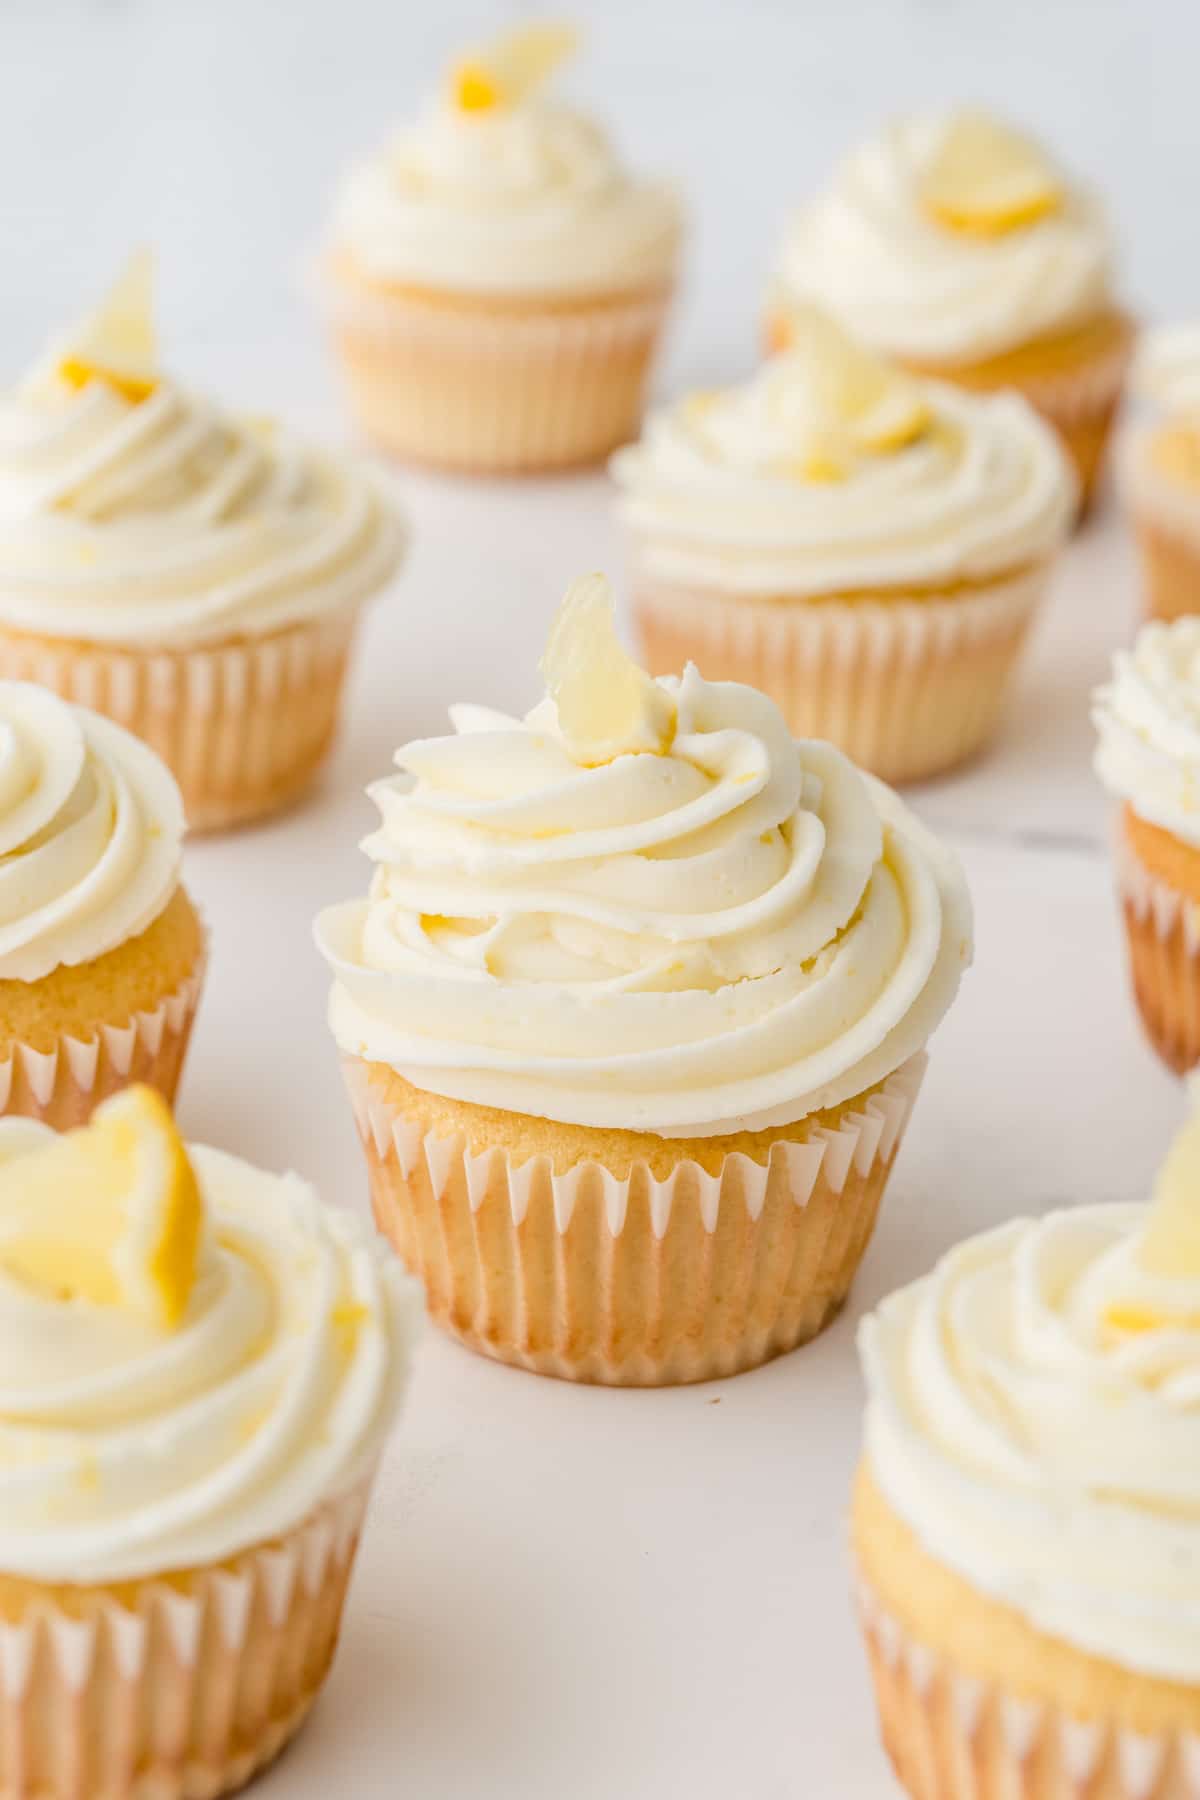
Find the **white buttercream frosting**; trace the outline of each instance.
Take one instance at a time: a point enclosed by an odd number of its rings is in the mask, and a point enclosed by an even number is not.
[[[622,516],[637,540],[640,566],[653,578],[763,597],[798,597],[975,580],[1042,561],[1065,539],[1076,505],[1076,485],[1053,433],[1018,395],[977,396],[933,381],[916,383],[928,415],[927,427],[903,447],[858,457],[840,480],[811,480],[797,464],[814,420],[812,361],[785,351],[741,388],[689,398],[650,417],[641,442],[617,453],[611,468],[623,493]]]
[[[1105,787],[1143,818],[1189,843],[1200,846],[1200,618],[1184,617],[1172,623],[1152,622],[1141,628],[1132,651],[1118,651],[1114,657],[1112,679],[1094,695],[1093,718],[1099,736],[1094,766]]]
[[[377,477],[353,462],[300,444],[269,424],[235,418],[164,376],[144,398],[132,398],[103,378],[78,386],[60,377],[53,356],[0,403],[0,623],[40,635],[144,647],[186,647],[266,634],[341,609],[353,609],[380,589],[397,567],[404,539],[397,511]]]
[[[658,683],[648,748],[595,761],[571,752],[549,700],[520,721],[479,708],[454,708],[455,735],[410,743],[396,754],[402,772],[370,789],[383,821],[363,846],[377,868],[368,899],[331,908],[318,919],[317,939],[335,974],[330,1023],[343,1050],[391,1065],[420,1089],[584,1126],[643,1129],[669,1136],[711,1135],[790,1122],[873,1087],[922,1047],[952,1000],[971,949],[970,907],[960,871],[893,795],[825,743],[794,743],[775,704],[743,685],[707,683],[692,669]]]
[[[1062,178],[1062,201],[1054,211],[1027,224],[984,239],[941,225],[921,203],[921,183],[957,115],[940,113],[898,121],[847,157],[826,193],[797,214],[786,233],[776,268],[780,301],[818,302],[840,318],[864,343],[894,354],[946,365],[976,361],[1083,324],[1112,304],[1112,243],[1103,211],[1092,194]]]
[[[46,1297],[0,1273],[0,1570],[34,1579],[92,1583],[131,1579],[217,1562],[289,1531],[319,1505],[370,1472],[399,1403],[420,1306],[414,1285],[350,1215],[324,1207],[297,1176],[271,1176],[216,1150],[191,1152],[208,1217],[208,1236],[186,1317],[171,1331],[125,1311]],[[29,1121],[0,1120],[0,1163],[53,1138]]]
[[[869,1469],[886,1500],[932,1556],[1051,1636],[1144,1674],[1195,1684],[1200,1677],[1200,1278],[1147,1273],[1136,1255],[1149,1208],[1098,1204],[1013,1223],[955,1248],[927,1278],[892,1296],[862,1327],[860,1339],[869,1391],[865,1446]],[[1123,1331],[1114,1322],[1119,1311],[1144,1313],[1140,1328]]]
[[[1133,370],[1133,384],[1136,392],[1159,407],[1169,416],[1194,416],[1200,413],[1200,322],[1160,327],[1145,334],[1140,340]]]
[[[625,169],[601,126],[573,109],[537,94],[514,106],[468,113],[441,97],[385,148],[356,165],[344,184],[335,222],[334,241],[369,278],[453,291],[555,296],[657,288],[670,283],[675,272],[681,232],[681,207],[673,188],[638,178]]]
[[[0,979],[37,981],[57,967],[94,960],[145,930],[165,907],[178,886],[185,813],[174,778],[154,752],[116,724],[32,684],[0,681]]]

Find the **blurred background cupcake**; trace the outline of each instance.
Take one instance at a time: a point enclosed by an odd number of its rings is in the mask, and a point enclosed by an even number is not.
[[[971,952],[971,912],[960,869],[886,789],[866,779],[831,745],[795,743],[775,705],[746,687],[707,684],[692,668],[679,680],[652,682],[616,643],[606,582],[590,576],[571,589],[546,648],[547,699],[522,721],[477,707],[454,708],[455,735],[408,744],[395,757],[403,772],[371,788],[383,822],[363,846],[377,867],[368,897],[324,911],[316,935],[334,975],[330,1014],[367,1155],[377,1222],[425,1284],[432,1317],[473,1347],[506,1362],[573,1379],[640,1386],[701,1380],[745,1370],[814,1336],[841,1306],[865,1249],[922,1074],[925,1044],[953,999]]]
[[[269,422],[235,418],[181,386],[159,367],[153,317],[151,260],[139,253],[100,311],[61,339],[16,390],[0,399],[0,676],[32,679],[107,714],[148,742],[174,772],[192,829],[213,829],[253,819],[288,803],[309,783],[332,741],[349,651],[363,605],[385,587],[400,561],[404,537],[395,507],[373,476],[349,461],[298,444]]]
[[[0,1474],[0,1586],[5,1654],[0,1674],[0,1784],[7,1793],[56,1800],[190,1800],[234,1791],[282,1749],[302,1724],[330,1667],[369,1491],[405,1382],[420,1306],[416,1289],[346,1213],[326,1209],[296,1176],[273,1176],[213,1149],[184,1148],[163,1101],[143,1086],[109,1099],[86,1129],[60,1137],[28,1121],[0,1120],[0,1426],[10,1450]]]
[[[1182,1074],[1200,1061],[1200,618],[1182,618],[1169,625],[1158,621],[1143,627],[1132,650],[1115,653],[1112,680],[1096,693],[1093,715],[1098,734],[1095,767],[1106,788],[1122,804],[1114,841],[1116,876],[1127,931],[1133,986],[1145,1029],[1154,1048],[1169,1066]]]
[[[773,348],[789,343],[795,306],[815,302],[835,313],[864,344],[920,371],[984,392],[1014,386],[1055,426],[1076,465],[1085,504],[1095,487],[1131,350],[1133,329],[1114,296],[1111,235],[1099,199],[1071,179],[1042,147],[987,114],[967,109],[900,120],[848,156],[826,192],[794,216],[781,247],[768,303],[767,333]]]
[[[1194,1399],[1200,1360],[1200,1124],[1193,1122],[1179,1139],[1158,1182],[1153,1205],[1091,1204],[1012,1223],[958,1246],[924,1279],[888,1298],[860,1329],[869,1403],[851,1532],[863,1619],[885,1745],[912,1800],[960,1800],[1019,1795],[1030,1800],[1187,1800],[1194,1792],[1200,1709],[1200,1431]]]
[[[204,928],[180,880],[183,810],[179,791],[168,770],[147,747],[109,721],[31,684],[0,681],[0,1114],[23,1114],[62,1128],[84,1122],[97,1102],[131,1082],[150,1083],[169,1100],[175,1095],[202,985],[206,948]]]
[[[647,666],[666,673],[693,659],[707,678],[745,681],[773,697],[796,735],[829,738],[860,764],[892,782],[939,774],[977,751],[994,729],[1012,670],[1073,514],[1077,486],[1054,436],[1018,394],[976,395],[906,374],[854,346],[827,316],[808,309],[791,314],[791,344],[743,387],[694,395],[650,418],[642,441],[617,453],[612,466],[630,539],[635,611]]]
[[[682,226],[680,203],[669,186],[627,172],[599,124],[543,92],[554,70],[574,50],[574,33],[563,27],[543,23],[516,30],[457,62],[418,120],[352,170],[342,189],[320,287],[354,411],[368,436],[384,449],[417,462],[484,472],[536,471],[596,461],[637,431],[648,373],[675,282]]]
[[[1146,335],[1140,346],[1134,373],[1134,388],[1153,414],[1131,431],[1124,461],[1124,484],[1141,554],[1144,611],[1151,617],[1169,620],[1185,614],[1200,614],[1200,324],[1160,328]]]

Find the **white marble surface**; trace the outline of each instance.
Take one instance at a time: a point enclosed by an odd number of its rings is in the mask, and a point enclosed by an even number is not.
[[[829,1800],[894,1794],[880,1752],[847,1590],[842,1517],[861,1411],[852,1333],[860,1310],[963,1234],[1017,1210],[1143,1193],[1183,1099],[1141,1043],[1128,999],[1105,857],[1106,807],[1090,775],[1087,693],[1136,615],[1132,557],[1111,505],[1073,547],[993,754],[915,797],[962,850],[978,904],[978,962],[936,1044],[927,1088],[850,1309],[820,1342],[762,1372],[708,1388],[656,1394],[575,1390],[494,1367],[432,1337],[376,1506],[335,1678],[304,1739],[259,1789],[290,1800],[418,1794],[424,1800]],[[13,372],[51,324],[86,300],[135,238],[160,244],[168,344],[175,363],[249,406],[274,405],[331,438],[347,431],[295,278],[338,161],[385,125],[444,49],[515,9],[449,0],[431,19],[413,3],[135,0],[0,5],[0,64],[8,74],[0,117],[0,367]],[[1145,308],[1172,312],[1200,299],[1200,267],[1181,229],[1191,204],[1200,13],[1191,0],[851,0],[824,8],[652,0],[624,9],[588,2],[594,52],[577,85],[624,108],[627,141],[685,174],[698,200],[702,237],[665,382],[732,375],[752,355],[754,303],[775,219],[836,148],[885,109],[942,94],[982,94],[1055,131],[1111,190],[1129,249],[1129,289]],[[213,927],[214,963],[182,1102],[187,1131],[314,1178],[329,1196],[362,1204],[361,1162],[322,1021],[325,981],[308,936],[314,910],[365,880],[355,843],[373,816],[360,790],[402,739],[438,725],[451,698],[527,705],[549,610],[574,572],[619,561],[603,478],[485,487],[399,476],[417,535],[406,576],[370,620],[340,751],[310,806],[266,828],[191,849],[189,880]]]

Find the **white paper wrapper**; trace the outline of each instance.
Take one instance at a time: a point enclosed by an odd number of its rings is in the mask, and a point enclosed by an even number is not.
[[[982,747],[995,729],[1010,677],[1047,584],[1048,564],[1030,569],[979,590],[942,597],[910,598],[898,592],[875,601],[767,600],[666,586],[639,568],[635,550],[634,603],[646,661],[655,674],[678,671],[690,658],[710,680],[730,679],[759,688],[780,704],[794,735],[831,740],[861,766],[893,784],[928,778],[960,764]]]
[[[1014,1693],[961,1671],[907,1634],[860,1575],[857,1594],[885,1743],[901,1782],[913,1800],[1200,1800],[1200,1740],[1188,1732],[1143,1734],[1101,1717],[1083,1717]]]
[[[190,829],[201,831],[242,823],[285,806],[308,784],[332,742],[347,662],[360,612],[343,610],[262,638],[186,650],[140,650],[73,643],[0,630],[0,678],[35,681],[69,700],[104,713],[150,744],[168,765],[182,789]]]
[[[817,1113],[802,1141],[775,1143],[765,1164],[737,1152],[726,1157],[718,1174],[684,1160],[663,1180],[639,1163],[621,1178],[597,1162],[557,1174],[545,1155],[515,1165],[500,1147],[472,1154],[464,1139],[438,1137],[394,1112],[371,1081],[369,1063],[346,1059],[346,1080],[368,1160],[377,1222],[424,1284],[431,1316],[474,1348],[502,1360],[564,1378],[627,1385],[661,1385],[733,1374],[795,1347],[821,1330],[843,1301],[871,1235],[882,1193],[925,1071],[922,1053],[830,1125]]]
[[[70,1600],[48,1588],[16,1622],[0,1623],[0,1794],[22,1800],[207,1800],[238,1788],[281,1750],[303,1722],[331,1662],[369,1488],[368,1481],[318,1510],[289,1536],[215,1569],[198,1570],[127,1590],[75,1589]]]
[[[176,1093],[203,984],[206,958],[202,956],[194,972],[153,1010],[135,1013],[129,1022],[120,1026],[100,1023],[94,1037],[84,1040],[66,1036],[49,1052],[21,1043],[0,1061],[0,1116],[15,1115],[37,1119],[61,1131],[85,1124],[96,1106],[111,1094],[134,1083],[147,1083],[172,1102]]]
[[[1200,907],[1146,869],[1119,829],[1114,844],[1114,866],[1117,888],[1125,920],[1133,987],[1145,1030],[1158,1055],[1177,1073],[1185,1073],[1200,1063]]]
[[[320,283],[320,301],[335,339],[352,404],[367,435],[385,450],[407,460],[471,472],[531,472],[598,461],[638,432],[649,371],[671,296],[666,290],[557,308],[531,299],[528,306],[458,304],[396,291],[378,293],[328,277]]]

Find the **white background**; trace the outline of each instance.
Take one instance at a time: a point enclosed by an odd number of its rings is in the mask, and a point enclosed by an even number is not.
[[[936,1044],[928,1085],[849,1313],[816,1345],[739,1381],[660,1395],[576,1390],[490,1366],[431,1338],[375,1510],[334,1683],[304,1739],[260,1791],[297,1800],[414,1795],[423,1800],[880,1800],[890,1795],[847,1594],[842,1519],[861,1412],[853,1318],[887,1288],[916,1274],[954,1238],[1014,1211],[1143,1193],[1183,1099],[1142,1046],[1127,997],[1106,861],[1106,807],[1090,776],[1087,693],[1136,617],[1133,557],[1111,503],[1073,548],[995,751],[983,764],[914,798],[963,851],[978,906],[978,962]],[[460,0],[0,0],[0,374],[14,377],[48,332],[91,302],[135,241],[160,250],[164,333],[172,366],[253,411],[271,406],[324,437],[349,437],[300,280],[339,167],[414,103],[449,51],[516,13]],[[632,156],[675,174],[688,191],[698,232],[663,387],[733,378],[750,365],[761,282],[780,217],[860,130],[910,104],[966,97],[993,102],[1046,133],[1110,195],[1125,248],[1128,297],[1147,315],[1200,311],[1195,219],[1200,6],[1187,0],[777,0],[578,0],[590,39],[571,88],[603,109]],[[406,737],[437,728],[451,698],[522,708],[536,697],[534,666],[551,608],[573,573],[621,563],[603,476],[488,487],[398,476],[417,536],[405,576],[370,620],[340,751],[309,807],[266,828],[190,849],[187,879],[212,924],[215,958],[182,1101],[188,1133],[311,1176],[330,1198],[361,1204],[361,1164],[322,1019],[325,983],[308,935],[318,905],[361,889],[367,870],[354,845],[373,817],[360,791]]]

